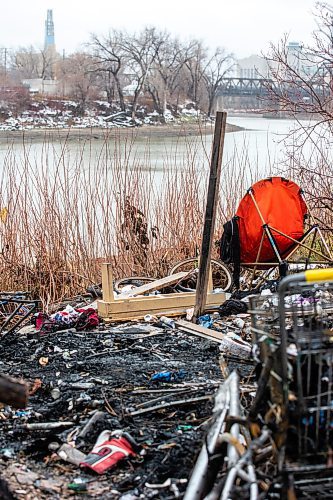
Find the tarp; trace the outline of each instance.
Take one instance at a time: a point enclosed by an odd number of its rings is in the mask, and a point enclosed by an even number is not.
[[[293,182],[280,177],[274,177],[256,182],[250,189],[266,224],[297,240],[304,235],[304,219],[307,212],[307,208],[302,196],[300,187]],[[262,236],[264,230],[262,221],[251,195],[247,193],[241,201],[237,211],[240,245],[240,259],[243,264],[256,262]],[[258,261],[263,263],[278,261],[266,235],[265,236]],[[272,231],[276,243],[282,258],[296,245],[289,239]]]

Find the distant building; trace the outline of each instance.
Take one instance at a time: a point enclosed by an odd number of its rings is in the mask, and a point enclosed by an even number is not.
[[[246,58],[236,60],[236,64],[233,76],[237,78],[249,78],[253,79],[262,78],[270,78],[271,76],[270,66],[276,68],[278,64],[273,62],[268,63],[265,58],[257,55],[252,55]],[[316,72],[318,68],[312,61],[309,61],[304,52],[303,47],[299,42],[289,42],[286,48],[287,50],[287,64],[302,77],[307,78],[311,78]]]
[[[251,55],[251,56],[241,59],[236,60],[236,64],[234,72],[234,76],[237,78],[249,78],[253,79],[264,78],[269,78],[269,66],[267,62],[263,57],[256,55]]]
[[[303,50],[303,46],[298,42],[289,42],[287,46],[287,62],[289,66],[303,78],[311,78],[316,72],[318,68],[315,64],[308,60]]]
[[[291,68],[299,73],[301,66],[302,45],[298,42],[290,42],[287,46],[287,62],[288,64]]]
[[[44,45],[44,49],[53,49],[55,52],[55,42],[54,29],[53,14],[53,10],[48,8],[47,13],[47,17],[45,23],[45,34]]]
[[[32,79],[23,79],[22,82],[23,86],[28,89],[31,94],[57,95],[59,92],[59,85],[58,81],[51,79],[34,78]]]
[[[131,97],[135,95],[135,92],[137,88],[137,82],[133,81],[131,83],[123,87],[123,95],[127,97]]]

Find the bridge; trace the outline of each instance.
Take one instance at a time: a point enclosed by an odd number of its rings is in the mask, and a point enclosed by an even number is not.
[[[268,89],[273,88],[275,84],[272,79],[256,78],[242,78],[231,77],[227,78],[223,78],[218,88],[217,92],[217,96],[261,96],[263,97],[268,95]]]
[[[271,89],[278,94],[284,93],[297,100],[300,98],[312,99],[315,92],[319,98],[327,97],[332,95],[332,83],[328,83],[327,74],[325,80],[325,76],[318,77],[313,77],[306,82],[300,80],[299,82],[292,82],[289,84],[285,82],[283,86],[276,84],[273,79],[263,78],[239,78],[233,77],[227,78],[223,78],[217,90],[216,96],[244,97],[248,96],[259,97],[263,98],[268,97]]]

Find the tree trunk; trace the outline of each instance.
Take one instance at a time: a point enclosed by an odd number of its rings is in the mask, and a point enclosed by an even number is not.
[[[132,104],[132,109],[131,118],[134,120],[136,117],[136,112],[138,103],[138,99],[140,94],[141,89],[135,92]]]
[[[115,77],[115,78],[117,89],[120,105],[121,111],[125,111],[126,108],[125,107],[124,97],[121,84],[120,83],[119,79]]]

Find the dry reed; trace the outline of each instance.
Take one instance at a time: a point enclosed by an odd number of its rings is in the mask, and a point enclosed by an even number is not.
[[[140,157],[136,154],[136,135],[131,131],[127,135],[108,132],[99,148],[95,147],[93,136],[74,147],[69,137],[55,141],[51,133],[45,134],[42,146],[38,151],[24,138],[21,158],[13,145],[8,145],[0,179],[0,210],[6,208],[9,214],[2,212],[0,223],[1,267],[0,290],[30,290],[34,297],[42,298],[44,309],[51,303],[84,291],[88,285],[100,281],[100,264],[104,261],[112,261],[115,277],[142,275],[158,277],[164,275],[176,260],[195,255],[200,244],[210,152],[204,135],[185,139],[185,151],[177,139],[169,149],[164,151],[162,172],[156,168],[151,155],[149,138],[146,143],[144,155]],[[226,219],[233,215],[238,201],[249,186],[249,162],[245,151],[235,151],[233,156],[225,159],[222,174],[216,233],[217,238]],[[250,176],[252,182],[258,178],[258,167]]]

